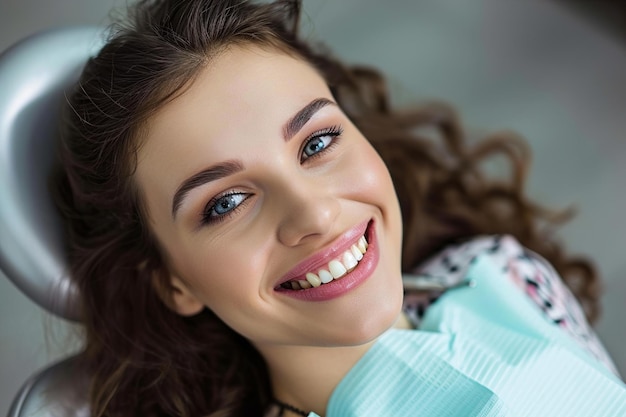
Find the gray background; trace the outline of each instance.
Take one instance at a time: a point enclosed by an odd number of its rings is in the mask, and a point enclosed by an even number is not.
[[[458,108],[471,132],[486,132],[505,128],[516,130],[528,139],[534,151],[534,164],[529,184],[531,196],[559,208],[575,203],[579,215],[561,231],[561,237],[571,251],[590,255],[596,260],[605,279],[604,316],[597,329],[622,372],[626,376],[626,331],[622,321],[626,318],[626,281],[623,276],[626,265],[626,228],[623,217],[626,207],[626,167],[622,162],[626,155],[626,42],[558,3],[540,0],[355,0],[306,0],[305,31],[313,37],[327,41],[339,55],[352,62],[374,64],[388,74],[397,102],[408,103],[431,98],[444,99]],[[8,280],[0,275],[0,416],[6,413],[11,399],[25,379],[37,369],[72,352],[78,345],[73,328],[63,321],[52,318],[24,297]],[[119,0],[0,0],[0,51],[36,30],[68,24],[107,24],[110,8],[126,4]]]

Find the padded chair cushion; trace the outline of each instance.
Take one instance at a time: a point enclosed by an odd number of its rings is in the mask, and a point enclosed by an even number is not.
[[[102,29],[93,27],[74,27],[42,32],[24,40],[4,52],[0,58],[0,196],[0,269],[25,294],[42,307],[65,318],[76,319],[77,315],[70,302],[77,297],[76,292],[67,278],[63,251],[64,247],[62,229],[48,190],[48,177],[54,160],[56,139],[59,129],[59,117],[66,90],[75,83],[87,59],[101,48],[104,40]]]
[[[7,417],[90,417],[88,402],[88,376],[79,368],[77,357],[71,357],[47,368],[32,377],[24,384],[15,398]]]

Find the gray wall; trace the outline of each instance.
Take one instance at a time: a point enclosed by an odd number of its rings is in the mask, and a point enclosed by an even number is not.
[[[626,109],[626,48],[578,16],[552,3],[541,0],[346,0],[339,1],[306,0],[306,31],[315,37],[327,40],[337,53],[350,61],[377,65],[388,74],[398,102],[405,103],[431,98],[444,99],[457,106],[467,125],[474,133],[510,128],[527,137],[534,151],[534,167],[528,184],[532,196],[557,207],[575,204],[580,213],[561,233],[562,239],[573,252],[588,254],[596,260],[605,278],[604,316],[597,329],[622,371],[626,375],[626,331],[622,322],[626,317],[626,281],[623,277],[626,264],[626,228],[623,215],[626,211],[626,164],[626,120],[622,109]],[[22,382],[35,370],[75,349],[76,342],[64,337],[73,330],[63,322],[49,317],[0,276],[0,416],[6,412],[9,402]],[[0,50],[36,30],[66,24],[105,24],[110,7],[124,5],[122,0],[0,0]]]

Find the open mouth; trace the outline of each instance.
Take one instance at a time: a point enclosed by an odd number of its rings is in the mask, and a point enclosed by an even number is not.
[[[306,273],[298,279],[294,279],[283,283],[276,289],[299,291],[319,287],[341,279],[354,270],[367,252],[368,246],[368,233],[371,226],[371,221],[364,234],[344,252],[330,261],[323,267]]]

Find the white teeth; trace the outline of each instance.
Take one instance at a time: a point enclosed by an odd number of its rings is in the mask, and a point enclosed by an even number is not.
[[[324,269],[323,269],[318,272],[318,274],[320,279],[323,284],[325,284],[331,282],[333,279],[333,275],[328,271]]]
[[[343,264],[347,270],[350,270],[354,268],[358,263],[357,259],[356,258],[351,252],[352,251],[346,251],[343,256],[342,261]]]
[[[329,270],[329,271],[335,279],[340,278],[346,274],[347,273],[347,269],[346,268],[341,262],[337,260],[333,260],[328,264]]]
[[[334,279],[340,279],[357,266],[358,262],[362,260],[367,250],[368,244],[364,236],[361,236],[355,245],[354,244],[338,258],[329,262],[326,269],[320,269],[317,274],[310,272],[306,274],[305,279],[295,280],[283,283],[281,287],[288,289],[299,290],[319,287],[320,285],[329,283]]]
[[[312,273],[307,273],[306,275],[306,279],[310,284],[312,287],[316,287],[320,286],[322,282],[321,281],[319,277],[316,274]]]
[[[362,236],[357,243],[357,246],[360,251],[364,254],[366,252],[368,244],[367,243],[364,236]]]

